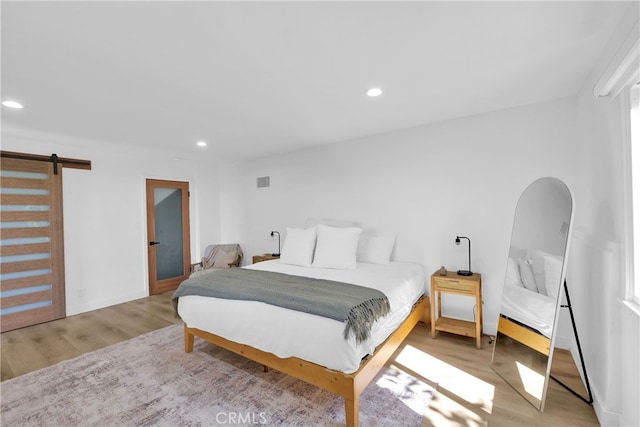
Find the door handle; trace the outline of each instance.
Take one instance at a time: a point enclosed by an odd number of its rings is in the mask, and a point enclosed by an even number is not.
[[[150,241],[149,244],[151,246],[157,245],[161,243],[160,242],[154,241]]]

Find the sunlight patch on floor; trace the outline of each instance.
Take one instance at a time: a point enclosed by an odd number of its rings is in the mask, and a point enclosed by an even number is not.
[[[539,399],[543,394],[543,390],[545,378],[544,376],[531,369],[525,365],[517,361],[516,360],[516,365],[519,373],[522,384],[526,392],[537,399]]]
[[[376,382],[376,386],[388,390],[395,396],[406,406],[416,413],[422,416],[427,408],[435,393],[435,389],[430,385],[397,368],[388,371],[379,378]]]
[[[407,345],[396,358],[395,362],[408,368],[432,382],[437,383],[439,388],[443,388],[459,397],[469,403],[477,406],[484,411],[488,413],[492,411],[495,388],[496,387],[432,356],[412,346]]]
[[[422,425],[430,425],[440,427],[462,426],[467,427],[473,427],[488,426],[487,421],[482,419],[479,415],[462,405],[458,402],[442,393],[437,393],[429,406],[429,410],[425,413]]]

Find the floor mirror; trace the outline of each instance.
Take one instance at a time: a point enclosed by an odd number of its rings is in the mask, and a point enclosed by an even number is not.
[[[560,179],[545,177],[532,182],[520,196],[515,212],[498,324],[491,365],[492,369],[540,411],[544,410],[545,400],[549,379],[561,299],[564,291],[562,287],[569,243],[573,206],[572,196],[567,186]]]

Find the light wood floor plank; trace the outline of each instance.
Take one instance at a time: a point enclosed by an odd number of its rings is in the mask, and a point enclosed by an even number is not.
[[[422,426],[550,426],[567,425],[598,426],[594,409],[551,380],[545,411],[540,413],[490,369],[492,347],[487,336],[483,337],[483,349],[476,349],[474,339],[440,332],[435,340],[430,337],[430,329],[420,322],[387,364],[398,366],[418,379],[437,387],[429,409],[422,422]],[[1,334],[1,374],[2,381],[136,336],[180,322],[171,305],[172,291],[47,323]],[[583,386],[570,355],[558,353],[558,360],[554,359],[554,373],[577,387]],[[414,360],[409,359],[406,354],[411,354]]]
[[[554,381],[550,381],[547,397],[545,411],[540,413],[497,375],[491,368],[492,346],[489,342],[489,337],[483,337],[483,349],[476,349],[473,339],[450,334],[440,333],[436,339],[430,339],[430,329],[423,324],[418,324],[394,356],[397,363],[400,355],[407,346],[411,346],[427,355],[434,368],[418,368],[413,371],[425,371],[429,374],[416,377],[430,383],[434,383],[442,373],[442,366],[453,371],[459,370],[460,374],[454,390],[448,389],[446,381],[437,385],[437,393],[430,406],[430,410],[423,420],[423,426],[474,425],[509,426],[599,426],[593,408],[570,393]],[[470,402],[464,399],[465,394],[475,396],[471,389],[483,383],[489,389],[494,388],[489,395],[492,407],[486,408],[481,402]],[[566,377],[575,377],[577,372],[571,358],[567,362],[567,354],[561,354],[565,359],[559,365],[554,358],[554,371],[561,373]]]
[[[0,334],[2,358],[0,360],[1,379],[4,380],[46,367],[67,359],[156,330],[180,321],[173,310],[170,299],[173,294],[170,292],[72,316],[58,320]]]

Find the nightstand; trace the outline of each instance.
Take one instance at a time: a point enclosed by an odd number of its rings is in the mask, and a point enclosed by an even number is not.
[[[252,258],[252,262],[253,264],[264,261],[276,259],[279,259],[280,257],[279,255],[269,254],[263,254],[261,255],[254,255]]]
[[[482,308],[481,285],[481,276],[478,272],[470,276],[460,276],[455,272],[447,271],[447,276],[442,276],[436,271],[431,277],[431,306],[430,310],[431,318],[431,332],[432,338],[436,338],[436,331],[442,331],[476,338],[477,349],[482,347]],[[473,297],[476,299],[475,322],[466,321],[442,316],[441,293],[446,293]],[[437,317],[436,314],[436,304],[437,306]]]

